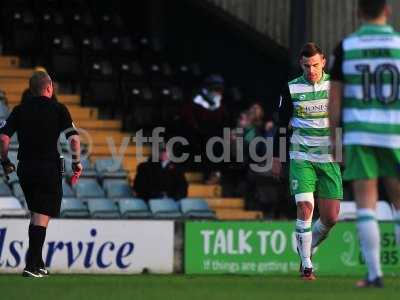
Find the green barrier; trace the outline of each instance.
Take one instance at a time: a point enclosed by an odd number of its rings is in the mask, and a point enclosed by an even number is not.
[[[296,251],[296,242],[293,230],[294,222],[186,222],[185,227],[185,274],[286,274],[298,272],[299,268],[299,258]],[[313,257],[313,262],[317,273],[321,275],[364,275],[367,271],[360,251],[355,223],[344,222],[336,225],[328,238],[317,250]],[[400,275],[400,251],[395,242],[394,223],[381,223],[381,259],[385,275]]]

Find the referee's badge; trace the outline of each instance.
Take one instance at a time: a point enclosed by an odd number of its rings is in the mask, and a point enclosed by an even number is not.
[[[6,120],[2,120],[1,122],[0,120],[0,129],[6,126],[6,122],[7,124]]]

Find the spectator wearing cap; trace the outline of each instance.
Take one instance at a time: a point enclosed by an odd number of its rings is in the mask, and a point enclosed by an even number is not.
[[[184,123],[183,130],[183,134],[188,140],[190,144],[190,151],[192,155],[196,155],[201,154],[202,161],[201,165],[207,179],[207,183],[211,184],[218,183],[219,177],[218,166],[214,163],[209,161],[206,154],[206,146],[209,139],[216,136],[222,137],[223,128],[226,122],[226,111],[223,103],[224,87],[225,83],[222,76],[214,74],[207,77],[204,81],[203,87],[194,96],[191,101],[184,105],[182,113],[182,118]],[[222,149],[218,148],[218,143],[213,151],[217,157],[222,153]]]

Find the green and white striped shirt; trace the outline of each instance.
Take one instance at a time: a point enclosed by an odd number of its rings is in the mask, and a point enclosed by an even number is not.
[[[305,160],[315,162],[324,163],[333,162],[331,150],[329,122],[328,117],[328,97],[330,85],[330,76],[324,73],[320,82],[313,84],[306,80],[304,76],[299,77],[288,83],[293,106],[293,116],[290,122],[293,132],[291,139],[290,152],[289,150],[290,159]]]
[[[335,59],[332,71],[333,80],[341,80],[344,84],[343,120],[344,132],[344,145],[364,145],[396,149],[400,148],[400,34],[394,31],[391,26],[383,25],[365,25],[344,40],[335,53]]]

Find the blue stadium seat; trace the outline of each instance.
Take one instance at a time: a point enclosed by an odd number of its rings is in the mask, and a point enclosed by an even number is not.
[[[0,119],[2,120],[7,119],[7,118],[9,114],[9,110],[6,104],[2,101],[0,101]]]
[[[97,173],[95,169],[93,167],[89,159],[84,158],[80,160],[83,167],[83,171],[81,177],[82,178],[95,178],[97,177]],[[70,161],[71,160],[66,160],[66,164],[65,167],[67,176],[72,176],[72,167]]]
[[[126,198],[133,197],[132,189],[129,185],[127,181],[124,179],[107,179],[103,181],[103,187],[108,198]]]
[[[185,198],[180,201],[180,207],[183,214],[185,218],[207,219],[214,219],[215,215],[213,211],[211,211],[206,201],[202,199],[192,198]]]
[[[148,207],[145,202],[141,199],[135,198],[129,198],[125,199],[120,199],[118,202],[119,206],[119,210],[122,218],[129,219],[147,219],[152,217],[152,215]]]
[[[16,182],[12,184],[12,189],[14,197],[18,198],[19,199],[20,199],[24,197],[24,195],[21,185],[18,183],[20,182]]]
[[[10,50],[19,55],[32,58],[32,54],[34,54],[37,52],[39,43],[38,42],[40,37],[37,19],[35,17],[33,12],[28,9],[24,9],[20,10],[15,10],[12,14],[8,14],[13,17],[7,22],[10,27],[7,31],[9,35],[8,37],[9,41]]]
[[[18,165],[17,152],[18,151],[9,151],[8,156],[11,162],[16,166]],[[14,172],[8,175],[9,178],[8,181],[9,184],[12,184],[16,182],[19,182],[19,179],[17,175],[17,172]],[[15,134],[14,135],[15,137]]]
[[[8,156],[11,162],[13,162],[15,165],[18,161],[17,156],[18,155],[17,151],[9,151],[8,154]]]
[[[25,196],[23,196],[19,198],[18,199],[21,204],[21,205],[24,209],[28,209],[28,207],[26,201]]]
[[[9,177],[7,181],[9,182],[7,183],[11,185],[20,181],[19,180],[19,179],[16,172],[14,172],[8,175],[8,177]]]
[[[119,14],[115,13],[107,13],[105,11],[97,21],[98,24],[103,36],[107,36],[109,37],[124,31],[124,23],[122,18]]]
[[[172,199],[164,198],[166,199],[151,199],[149,202],[150,209],[152,213],[154,218],[159,219],[179,219],[183,216],[182,215],[179,209],[179,205]]]
[[[90,59],[90,61],[85,63],[85,78],[82,89],[83,105],[95,106],[107,109],[115,110],[119,104],[119,100],[117,90],[119,89],[118,80],[118,74],[113,64],[107,59],[95,57]]]
[[[80,200],[76,198],[64,198],[62,199],[60,216],[63,218],[89,218],[90,216],[89,211],[86,205]]]
[[[95,169],[100,179],[112,178],[116,179],[118,178],[122,179],[126,179],[128,174],[127,173],[122,167],[121,163],[114,159],[110,158],[108,159],[97,159],[95,162]]]
[[[11,138],[10,140],[9,151],[16,152],[17,152],[19,147],[19,143],[18,139],[17,134],[14,134]]]
[[[120,218],[119,210],[118,210],[117,206],[112,200],[104,198],[99,198],[95,199],[91,199],[88,203],[88,207],[90,214],[92,218],[107,219],[116,219]]]
[[[25,217],[27,216],[27,212],[22,206],[18,199],[14,197],[0,197],[0,217]]]
[[[99,184],[98,184],[97,180],[89,178],[81,178],[76,185],[72,186],[75,191],[78,198],[101,198],[105,197],[105,194],[103,190]]]
[[[81,7],[75,7],[69,4],[69,1],[65,1],[68,5],[62,10],[65,12],[66,18],[70,25],[70,31],[74,37],[82,37],[89,34],[93,34],[97,29],[97,25],[96,27],[95,21],[88,8],[84,5]],[[86,2],[85,0],[81,2]]]
[[[49,45],[50,52],[48,58],[50,70],[55,77],[55,80],[60,81],[76,82],[79,78],[80,66],[80,60],[78,48],[75,42],[72,37],[63,33],[59,33],[52,36],[52,45]]]
[[[144,72],[143,68],[140,63],[141,62],[136,61],[133,61],[130,59],[123,60],[121,59],[116,66],[118,70],[120,79],[123,84],[126,85],[129,83],[133,83],[131,85],[138,82],[142,82],[144,79]],[[135,87],[131,88],[126,88],[124,87],[125,90],[128,90],[128,92],[133,92]]]
[[[67,198],[71,198],[75,197],[75,193],[73,189],[71,187],[67,182],[65,178],[64,177],[62,181],[63,197]]]
[[[2,180],[0,182],[0,197],[8,197],[12,196],[12,193],[8,185]]]

